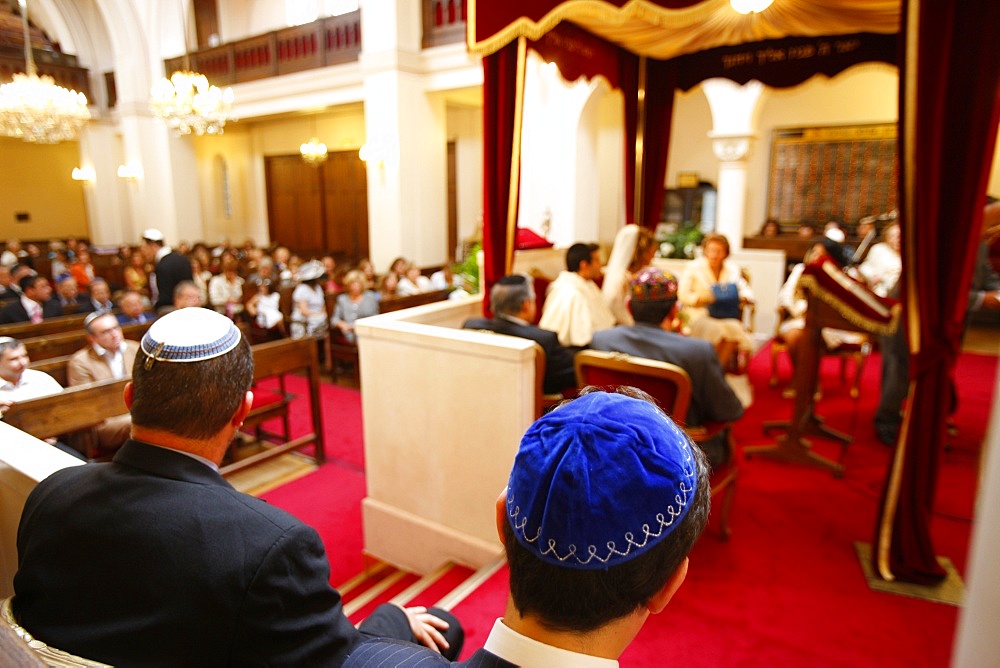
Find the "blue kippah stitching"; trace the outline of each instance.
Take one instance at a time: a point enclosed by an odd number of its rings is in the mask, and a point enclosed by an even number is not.
[[[666,512],[671,516],[668,522],[663,513],[657,513],[656,518],[660,529],[654,534],[647,523],[641,527],[645,536],[642,543],[635,542],[633,532],[626,532],[624,537],[629,546],[624,552],[618,550],[615,541],[607,541],[608,555],[602,559],[597,553],[597,547],[593,545],[588,546],[586,559],[576,558],[577,563],[585,566],[595,559],[604,565],[615,556],[627,557],[633,548],[642,549],[650,540],[660,537],[665,529],[672,526],[675,520],[682,515],[694,487],[682,481],[675,502],[679,508],[672,505],[667,507]],[[562,563],[576,556],[577,549],[575,544],[570,544],[565,555],[560,557],[555,539],[549,538],[546,549],[540,552],[541,556],[552,556]],[[526,516],[518,525],[517,518],[520,513],[520,507],[516,506],[510,514],[515,530],[519,531],[526,542],[534,544],[542,534],[540,525],[533,539],[523,531],[528,521]],[[694,477],[694,469],[688,472],[688,478]]]

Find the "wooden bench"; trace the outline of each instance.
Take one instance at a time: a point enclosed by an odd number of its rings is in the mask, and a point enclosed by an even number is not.
[[[62,393],[16,402],[3,414],[3,421],[41,440],[81,432],[89,432],[107,419],[121,415],[128,412],[123,399],[123,390],[130,378],[123,378],[82,385],[65,389]],[[96,438],[83,438],[84,453],[89,459],[96,454]]]
[[[325,460],[319,385],[320,377],[316,350],[310,339],[284,340],[253,346],[255,385],[265,379],[278,378],[278,391],[259,390],[255,394],[254,406],[244,422],[244,428],[251,429],[270,419],[279,418],[284,421],[284,431],[279,442],[253,455],[221,467],[223,475],[242,470],[290,451],[312,445],[318,465]],[[19,402],[11,406],[3,417],[5,422],[41,439],[88,431],[105,420],[128,412],[121,395],[129,377],[66,388],[62,393]],[[310,409],[312,414],[312,432],[294,439],[290,437],[288,409],[293,397],[285,388],[283,376],[289,373],[304,373],[308,381]],[[64,380],[69,356],[31,365]],[[84,438],[85,454],[89,457],[96,455],[96,444]]]
[[[80,314],[66,315],[47,319],[37,323],[25,322],[0,325],[0,336],[9,336],[18,340],[65,332],[83,330],[83,324],[87,314]]]
[[[259,402],[256,394],[253,408],[244,422],[244,428],[256,427],[262,422],[279,416],[284,420],[285,440],[248,457],[223,466],[220,470],[223,475],[240,471],[288,452],[312,445],[316,464],[322,464],[325,460],[325,451],[320,394],[320,372],[316,346],[311,338],[299,339],[285,339],[253,346],[254,360],[254,384],[269,378],[277,378],[280,386],[276,396],[269,397],[262,391]],[[292,396],[284,389],[283,376],[292,373],[304,373],[307,380],[312,426],[312,432],[296,438],[291,438],[287,415]]]
[[[56,357],[71,355],[89,344],[86,332],[81,323],[79,330],[48,335],[19,339],[26,349],[29,357],[32,361],[39,361]],[[122,327],[124,338],[139,341],[151,323],[127,325]]]

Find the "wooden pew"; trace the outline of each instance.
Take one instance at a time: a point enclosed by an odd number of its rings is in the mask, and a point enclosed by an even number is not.
[[[68,388],[58,394],[16,402],[2,415],[5,422],[40,439],[45,439],[79,431],[88,430],[100,424],[105,420],[128,412],[123,399],[123,390],[129,378],[104,381]]]
[[[320,395],[320,373],[317,350],[313,338],[293,339],[289,338],[253,346],[254,360],[254,380],[256,384],[263,380],[275,377],[279,378],[280,398],[277,402],[267,401],[259,403],[256,394],[253,408],[244,423],[245,428],[251,427],[265,420],[280,416],[285,418],[286,438],[288,437],[287,410],[292,397],[284,389],[284,385],[280,381],[286,373],[305,373],[309,388],[309,399],[312,422],[312,432],[270,447],[258,453],[224,466],[220,470],[224,476],[250,467],[288,452],[312,445],[315,453],[314,458],[317,464],[325,462],[325,452]]]
[[[0,325],[0,336],[9,336],[19,340],[65,332],[82,330],[87,313],[77,313],[79,314],[66,315],[47,319],[37,323],[26,322],[18,323],[12,323]]]
[[[76,331],[59,333],[50,335],[32,337],[18,340],[25,346],[31,361],[39,361],[62,356],[71,355],[89,344],[86,332],[83,328],[81,323],[80,329]],[[151,323],[122,326],[124,338],[139,341]]]
[[[246,429],[276,417],[286,419],[284,441],[253,455],[224,466],[220,470],[223,476],[244,469],[288,452],[312,445],[317,464],[325,462],[319,383],[320,375],[316,348],[311,339],[283,340],[253,346],[255,383],[273,377],[279,378],[279,392],[273,393],[262,391],[255,395],[255,404],[244,423]],[[44,439],[93,428],[107,419],[127,412],[121,393],[130,378],[124,378],[82,385],[65,389],[62,393],[19,402],[11,406],[3,416],[4,421],[40,439]],[[289,438],[287,418],[288,407],[293,397],[284,388],[281,377],[289,373],[304,373],[308,381],[310,407],[313,431],[295,439]],[[62,361],[53,360],[47,364],[50,372],[61,364],[64,375],[68,358]],[[32,365],[44,369],[46,365]]]
[[[36,361],[32,360],[29,364],[29,368],[44,372],[53,377],[61,386],[68,387],[68,364],[73,355],[64,355],[60,356]]]

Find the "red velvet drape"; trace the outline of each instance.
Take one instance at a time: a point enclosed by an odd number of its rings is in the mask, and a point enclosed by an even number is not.
[[[484,311],[489,315],[489,288],[507,273],[513,254],[513,244],[508,238],[508,212],[511,189],[512,164],[516,124],[520,122],[520,105],[521,92],[518,88],[519,48],[518,42],[512,42],[495,53],[483,57],[484,77],[483,94],[484,128],[484,174],[483,244],[484,258],[484,275],[481,281],[484,294]]]
[[[644,127],[643,148],[645,157],[639,196],[642,197],[642,220],[636,222],[651,230],[655,230],[658,224],[665,194],[664,187],[677,75],[677,66],[669,61],[647,60],[647,81],[645,97],[646,122]]]
[[[950,377],[959,351],[969,284],[980,232],[984,198],[1000,113],[1000,62],[995,47],[1000,20],[1000,4],[994,0],[910,0],[904,3],[905,56],[900,73],[900,196],[903,231],[903,299],[911,354],[909,403],[896,452],[886,482],[876,530],[874,565],[883,578],[926,584],[940,581],[945,574],[937,562],[929,532],[940,450],[944,440],[950,400]]]

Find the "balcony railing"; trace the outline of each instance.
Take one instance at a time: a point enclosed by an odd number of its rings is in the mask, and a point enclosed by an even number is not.
[[[426,48],[464,41],[466,32],[466,0],[422,0],[423,16],[423,33],[422,46]]]
[[[93,104],[94,100],[91,94],[88,70],[77,65],[77,61],[75,56],[47,50],[33,49],[33,55],[39,75],[50,75],[58,85],[83,93],[87,96],[89,103]],[[0,83],[5,83],[11,81],[14,73],[26,72],[25,57],[23,47],[18,48],[10,47],[0,47]]]
[[[189,54],[190,68],[206,75],[214,85],[228,85],[356,61],[361,49],[360,11],[324,18],[309,24],[283,29],[198,51]],[[164,60],[167,74],[184,68],[184,56]]]

